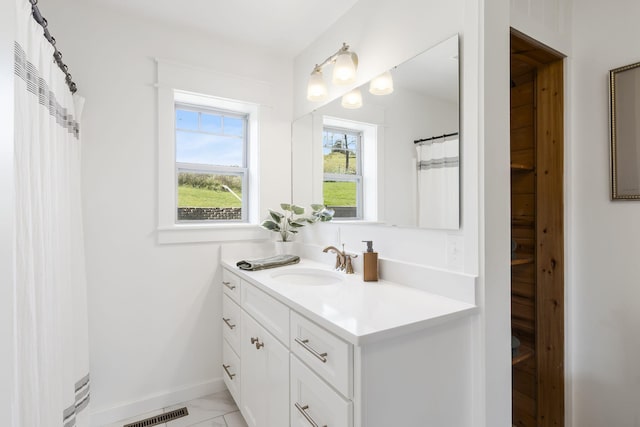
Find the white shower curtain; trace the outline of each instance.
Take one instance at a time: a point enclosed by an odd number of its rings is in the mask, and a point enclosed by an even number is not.
[[[451,139],[445,139],[428,141],[416,146],[417,154],[418,183],[417,187],[418,227],[431,228],[457,229],[459,225],[459,142],[457,138]]]
[[[53,48],[43,36],[43,29],[31,18],[31,3],[26,0],[15,0],[17,4],[15,51],[15,85],[16,255],[16,298],[15,341],[16,355],[14,413],[18,427],[88,426],[89,380],[86,292],[80,194],[80,159],[79,118],[82,100],[72,95],[65,83],[65,76],[53,61]]]

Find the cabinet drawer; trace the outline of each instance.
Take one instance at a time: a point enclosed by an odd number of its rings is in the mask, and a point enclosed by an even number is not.
[[[241,326],[240,328],[241,316],[241,308],[226,295],[228,294],[223,294],[223,306],[221,323],[222,323],[223,336],[228,342],[236,353],[240,353],[240,334]]]
[[[290,347],[292,352],[296,355],[321,377],[332,385],[347,398],[353,398],[353,349],[352,345],[342,340],[319,326],[296,313],[291,312],[291,338]]]
[[[227,295],[237,303],[240,304],[240,297],[241,279],[227,269],[223,269],[223,274],[222,285],[224,293]]]
[[[289,308],[249,283],[243,281],[241,289],[241,301],[242,308],[250,314],[268,331],[281,341],[287,347],[289,343]]]
[[[227,386],[237,405],[240,406],[241,388],[241,372],[240,359],[225,339],[223,339],[223,355],[222,359],[223,363],[222,370],[222,374],[224,381]]]
[[[291,427],[309,427],[314,425],[336,427],[351,427],[353,423],[353,412],[352,403],[341,396],[297,359],[296,355],[291,355],[291,403],[290,407],[291,419]]]

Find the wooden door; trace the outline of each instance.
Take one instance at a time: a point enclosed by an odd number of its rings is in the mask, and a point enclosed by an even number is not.
[[[518,246],[512,263],[512,332],[522,343],[520,354],[513,358],[513,425],[521,427],[564,426],[564,297],[563,168],[564,136],[563,119],[564,111],[563,88],[563,56],[512,29],[511,40],[511,154],[512,237]]]

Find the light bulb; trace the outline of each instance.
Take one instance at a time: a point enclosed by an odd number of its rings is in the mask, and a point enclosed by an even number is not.
[[[351,52],[343,51],[337,56],[334,67],[332,80],[334,84],[341,85],[348,85],[354,83],[356,79],[356,66]]]
[[[322,71],[318,69],[315,69],[310,76],[308,83],[307,94],[307,100],[314,102],[322,101],[326,99],[328,95],[328,90],[325,82],[324,81]]]
[[[392,93],[394,89],[393,84],[393,80],[390,71],[387,71],[371,80],[369,88],[369,92],[374,95],[387,95]]]
[[[361,91],[359,89],[355,89],[345,94],[342,98],[341,104],[344,108],[351,109],[357,109],[362,107],[363,103]]]

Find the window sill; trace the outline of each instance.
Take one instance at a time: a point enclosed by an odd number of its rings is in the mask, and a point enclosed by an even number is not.
[[[354,219],[332,219],[331,223],[343,225],[384,225],[385,223],[381,221],[366,220]]]
[[[196,224],[177,224],[166,226],[159,226],[157,229],[157,240],[159,244],[199,243],[200,242],[228,242],[237,241],[260,240],[268,239],[268,231],[263,229],[255,224],[245,224],[241,223],[227,224],[207,224],[200,223]]]

